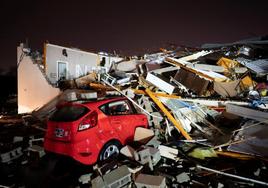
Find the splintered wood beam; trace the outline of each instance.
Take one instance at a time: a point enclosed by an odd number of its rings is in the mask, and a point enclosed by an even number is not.
[[[181,64],[178,62],[168,57],[167,56],[165,60],[169,63],[171,64],[179,67],[189,71],[193,73],[206,78],[212,81],[216,80],[212,77],[196,70]]]
[[[192,140],[192,139],[184,129],[181,124],[182,123],[178,122],[166,108],[162,103],[154,94],[151,90],[147,88],[146,90],[145,90],[148,95],[162,111],[173,124],[181,133],[187,140]]]
[[[152,92],[153,94],[154,95],[158,97],[162,97],[176,99],[180,99],[181,97],[176,95],[172,95],[163,93],[158,93]],[[137,94],[146,95],[146,92],[142,90],[133,89],[134,93]]]
[[[249,155],[237,153],[228,151],[215,151],[217,155],[221,155],[222,156],[234,158],[242,160],[249,160],[256,159],[256,157]]]
[[[106,91],[107,90],[111,91],[114,90],[112,87],[103,85],[104,84],[94,83],[89,83],[90,88],[97,90],[101,90]]]

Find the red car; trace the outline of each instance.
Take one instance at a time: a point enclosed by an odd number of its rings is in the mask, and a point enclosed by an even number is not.
[[[48,121],[47,127],[47,131],[45,136],[44,147],[46,151],[69,156],[84,164],[93,164],[99,160],[104,160],[111,156],[111,155],[119,153],[120,146],[121,146],[133,141],[135,129],[138,127],[148,128],[148,124],[147,117],[143,114],[138,114],[132,103],[126,98],[116,98],[84,103],[67,103],[58,107],[56,111],[52,115]]]

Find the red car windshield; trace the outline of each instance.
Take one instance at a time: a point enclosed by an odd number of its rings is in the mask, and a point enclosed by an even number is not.
[[[49,119],[50,121],[61,122],[70,122],[78,120],[80,118],[89,112],[89,109],[83,106],[73,105],[66,105],[68,106],[63,106],[57,109],[52,115]]]

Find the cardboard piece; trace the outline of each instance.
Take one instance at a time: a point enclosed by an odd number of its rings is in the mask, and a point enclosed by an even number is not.
[[[240,80],[234,80],[236,81],[226,82],[216,82],[215,80],[214,85],[214,91],[215,91],[219,94],[224,97],[233,97],[237,95],[238,93],[237,89],[240,83]]]

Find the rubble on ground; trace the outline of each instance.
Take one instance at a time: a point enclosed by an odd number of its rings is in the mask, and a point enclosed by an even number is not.
[[[163,49],[156,53],[144,55],[141,59],[124,60],[113,64],[110,69],[102,69],[98,67],[87,75],[71,80],[61,81],[58,85],[63,91],[59,96],[30,114],[25,114],[14,116],[0,115],[1,173],[7,180],[1,184],[9,186],[16,186],[23,184],[23,180],[17,176],[16,166],[34,166],[46,156],[42,145],[44,133],[46,129],[46,120],[60,103],[92,100],[109,96],[120,95],[126,96],[140,112],[146,114],[150,126],[149,130],[141,128],[137,129],[132,144],[122,147],[119,156],[115,158],[113,162],[109,159],[101,164],[96,164],[88,173],[79,172],[79,176],[75,176],[80,186],[105,187],[245,187],[253,187],[268,186],[267,155],[268,148],[266,131],[268,123],[268,81],[268,63],[268,43],[264,41],[260,42],[250,41],[223,45],[208,44],[199,49],[195,48],[178,47],[177,49]]]

